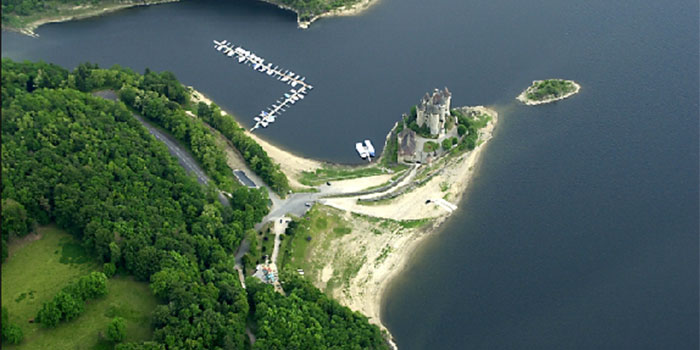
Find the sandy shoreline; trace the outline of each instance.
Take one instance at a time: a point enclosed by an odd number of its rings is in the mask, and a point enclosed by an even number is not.
[[[416,250],[427,237],[435,235],[451,214],[444,209],[433,205],[426,209],[425,198],[438,197],[450,192],[449,202],[459,203],[473,177],[488,140],[492,138],[494,129],[498,121],[498,114],[494,111],[481,106],[474,108],[490,114],[492,119],[485,128],[480,129],[479,145],[472,151],[456,158],[447,165],[444,172],[430,180],[427,184],[401,196],[398,204],[393,202],[384,206],[364,206],[352,205],[345,207],[346,199],[325,200],[325,204],[339,209],[362,213],[368,215],[400,220],[423,218],[432,218],[430,224],[426,227],[404,231],[399,234],[386,236],[382,235],[375,235],[370,232],[360,234],[361,244],[356,244],[358,252],[364,252],[369,258],[381,254],[381,250],[388,245],[393,248],[381,264],[363,266],[354,278],[349,290],[332,295],[343,304],[366,315],[374,323],[385,329],[381,321],[381,307],[384,295],[393,278],[399,275],[412,259]],[[448,191],[440,191],[440,184],[449,180],[452,184]],[[352,244],[343,243],[343,249],[353,249]]]
[[[290,184],[293,188],[305,188],[309,187],[302,184],[297,180],[302,171],[313,171],[323,166],[323,162],[312,160],[298,156],[275,145],[246,130],[245,133],[260,145],[267,153],[274,163],[279,164],[281,169],[288,177]],[[192,97],[194,103],[203,102],[209,105],[214,102],[205,95],[189,85],[187,88],[191,89]],[[235,121],[236,117],[222,109],[221,110],[222,114],[231,115]]]
[[[335,241],[323,252],[314,253],[314,258],[324,261],[325,266],[318,273],[315,284],[323,290],[333,271],[343,268],[348,259],[361,256],[372,263],[365,263],[350,281],[348,286],[333,291],[332,296],[342,304],[367,316],[371,322],[390,334],[381,321],[381,307],[384,295],[393,278],[399,275],[412,260],[417,247],[429,236],[433,236],[452,213],[439,206],[424,204],[426,199],[446,198],[450,203],[459,203],[471,181],[487,143],[493,136],[493,132],[498,121],[498,112],[482,106],[469,107],[493,117],[485,127],[479,130],[478,146],[473,150],[449,160],[440,174],[434,177],[424,185],[404,194],[387,204],[367,206],[357,205],[357,197],[323,199],[320,203],[343,211],[345,219],[352,223],[353,233]],[[324,163],[297,156],[248,132],[289,177],[290,183],[300,185],[295,178],[302,171],[320,168]],[[407,229],[389,230],[380,235],[376,234],[377,224],[369,220],[352,217],[351,212],[399,221],[414,219],[432,219],[425,227]],[[379,184],[388,179],[387,175],[333,182],[335,186],[360,189]],[[211,99],[190,87],[193,101],[211,104]],[[445,189],[444,183],[450,183],[449,188]],[[389,254],[383,252],[390,246]]]
[[[536,105],[545,104],[565,99],[576,94],[580,91],[581,87],[579,84],[571,80],[564,80],[573,84],[576,89],[573,91],[558,97],[555,97],[539,101],[534,101],[527,98],[527,95],[533,86],[543,80],[535,80],[530,87],[526,88],[521,94],[516,97],[517,100],[526,104],[527,105]]]
[[[39,19],[29,23],[23,28],[16,28],[7,26],[3,26],[2,30],[8,30],[15,31],[32,37],[36,37],[40,36],[33,31],[42,25],[52,23],[57,23],[88,18],[97,16],[136,6],[147,6],[165,3],[176,2],[180,0],[151,0],[149,1],[118,4],[108,7],[95,9],[87,12],[61,16],[52,16]],[[81,7],[79,6],[74,9],[78,9]]]

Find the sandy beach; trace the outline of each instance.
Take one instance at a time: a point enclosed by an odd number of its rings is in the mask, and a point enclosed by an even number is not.
[[[354,218],[353,223],[354,227],[352,236],[337,241],[337,249],[342,249],[345,255],[364,254],[368,261],[373,261],[379,257],[385,247],[390,246],[391,250],[383,261],[373,264],[365,264],[354,277],[348,288],[334,292],[333,296],[343,304],[368,316],[372,322],[381,326],[380,313],[381,304],[384,293],[394,277],[400,274],[403,269],[411,260],[416,249],[424,239],[438,231],[440,226],[451,215],[448,211],[433,204],[425,205],[425,199],[445,196],[453,203],[458,203],[464,194],[475,172],[488,140],[492,138],[494,129],[498,121],[498,114],[494,111],[480,106],[475,108],[491,115],[492,119],[485,128],[480,129],[479,145],[473,150],[449,162],[443,173],[433,178],[425,185],[402,195],[393,202],[383,205],[364,206],[356,204],[356,197],[326,199],[325,204],[344,211],[360,213],[371,216],[399,220],[428,218],[432,219],[426,226],[413,229],[404,229],[397,232],[388,232],[378,235],[371,232],[378,226],[365,220]],[[342,263],[342,256],[328,256],[329,262],[325,269],[331,270]],[[447,182],[451,184],[447,191],[442,191],[439,184]]]
[[[581,87],[579,84],[571,80],[566,80],[574,85],[575,89],[574,91],[568,93],[558,97],[554,97],[539,101],[534,101],[527,98],[527,95],[530,91],[533,86],[543,80],[535,80],[530,87],[524,90],[521,94],[516,97],[517,100],[526,104],[527,105],[536,105],[545,104],[565,99],[572,96],[576,94],[580,91]]]
[[[302,184],[297,180],[301,175],[301,171],[313,171],[323,166],[322,162],[317,161],[297,156],[292,153],[282,149],[246,130],[246,134],[254,140],[266,151],[268,155],[275,163],[279,164],[281,169],[287,176],[292,187],[297,188],[305,188],[309,187]],[[196,90],[192,86],[187,86],[192,92],[192,98],[194,103],[203,102],[209,105],[212,103],[212,100],[202,93]],[[222,109],[222,114],[232,115]]]

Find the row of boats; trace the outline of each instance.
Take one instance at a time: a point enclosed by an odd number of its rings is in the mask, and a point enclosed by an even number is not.
[[[371,162],[371,157],[375,157],[375,150],[370,140],[364,140],[364,144],[363,142],[358,142],[355,144],[356,150],[360,156],[361,158],[370,160]]]
[[[282,82],[292,86],[292,88],[273,104],[265,110],[262,110],[258,115],[254,117],[255,124],[251,131],[256,129],[261,126],[264,128],[275,121],[278,115],[285,111],[291,105],[304,98],[308,91],[312,90],[313,86],[305,82],[305,78],[289,70],[282,70],[279,66],[275,66],[271,63],[266,63],[264,59],[247,50],[240,46],[236,47],[233,43],[226,40],[220,41],[214,40],[214,46],[217,51],[222,52],[225,56],[237,59],[238,63],[245,63],[251,66],[255,70],[273,77]]]

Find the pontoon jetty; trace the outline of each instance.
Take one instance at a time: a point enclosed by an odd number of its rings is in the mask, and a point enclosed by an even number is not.
[[[252,131],[262,126],[263,128],[274,122],[276,117],[287,109],[289,105],[293,104],[302,99],[314,87],[305,81],[306,77],[301,76],[289,70],[284,70],[278,66],[271,63],[267,62],[262,58],[247,50],[240,46],[236,47],[233,43],[226,40],[220,41],[214,40],[214,48],[226,56],[237,60],[238,63],[245,63],[255,70],[263,73],[291,86],[292,88],[288,93],[284,93],[284,96],[254,118],[255,124],[251,129]]]

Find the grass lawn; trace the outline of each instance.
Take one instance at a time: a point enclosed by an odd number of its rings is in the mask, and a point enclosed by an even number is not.
[[[311,252],[314,247],[328,248],[330,241],[337,237],[351,233],[352,229],[347,221],[341,217],[340,213],[335,210],[322,206],[316,205],[303,217],[298,220],[299,224],[293,236],[287,236],[281,245],[280,258],[281,266],[291,265],[294,269],[300,268],[311,271],[318,269],[320,266],[314,266],[310,260],[310,256]]]
[[[376,166],[351,167],[337,166],[327,166],[323,168],[317,169],[313,172],[307,171],[302,172],[299,182],[308,186],[316,186],[324,183],[328,181],[333,181],[342,180],[379,175],[386,173],[386,169]]]
[[[37,229],[40,236],[38,240],[26,239],[10,243],[10,256],[2,266],[2,305],[8,308],[11,321],[19,325],[25,335],[22,344],[11,346],[3,346],[3,349],[112,349],[112,344],[100,339],[99,333],[104,332],[112,317],[121,316],[127,320],[126,341],[136,341],[147,340],[152,337],[151,315],[157,303],[146,283],[134,281],[131,277],[116,276],[108,281],[108,293],[105,297],[87,302],[84,314],[70,322],[63,322],[53,329],[44,328],[39,323],[28,323],[28,319],[33,319],[43,302],[50,300],[56,293],[73,280],[92,271],[100,270],[101,266],[92,258],[72,236],[52,225]]]

